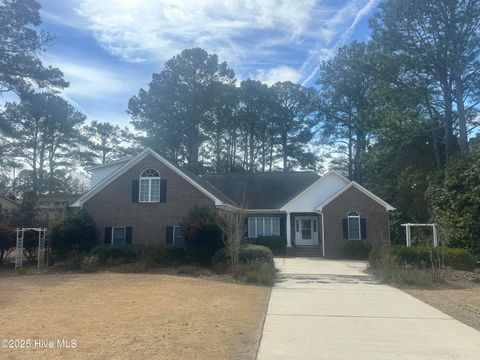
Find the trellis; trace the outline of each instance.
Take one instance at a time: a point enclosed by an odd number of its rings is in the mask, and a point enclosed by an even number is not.
[[[438,247],[438,233],[437,224],[433,223],[418,224],[406,223],[407,224],[402,224],[400,225],[406,227],[406,245],[407,247],[411,247],[411,228],[412,226],[425,227],[432,227],[433,235],[433,245],[434,247]]]
[[[38,233],[37,263],[37,268],[43,267],[45,265],[46,243],[46,228],[17,228],[16,233],[17,234],[16,241],[15,269],[22,268],[23,258],[23,252],[25,231],[37,231]]]

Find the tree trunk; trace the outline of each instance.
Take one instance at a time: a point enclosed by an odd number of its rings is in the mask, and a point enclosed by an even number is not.
[[[445,133],[445,156],[447,162],[449,158],[453,153],[453,120],[452,99],[451,92],[447,90],[445,93],[445,117],[444,121]]]
[[[441,159],[440,152],[438,144],[438,140],[436,132],[436,130],[432,130],[431,134],[434,153],[435,161],[437,172],[440,172],[442,169]]]
[[[352,130],[351,126],[349,126],[349,130],[348,149],[348,174],[349,180],[352,180],[353,178],[353,141],[352,136],[353,138]]]
[[[283,170],[284,172],[288,171],[288,152],[287,148],[288,144],[288,134],[287,132],[283,132],[281,135],[282,150],[283,166]]]
[[[249,139],[249,153],[248,170],[251,172],[255,171],[254,170],[254,138],[253,129],[250,130]]]
[[[199,133],[198,126],[192,126],[192,130],[190,131],[190,135],[191,135],[189,140],[190,144],[189,149],[189,157],[188,162],[190,170],[194,173],[197,174],[199,173],[198,165],[199,157]]]
[[[355,148],[355,156],[354,160],[355,164],[354,171],[354,180],[362,185],[363,179],[363,155],[365,150],[366,144],[366,140],[364,132],[361,130],[357,130],[357,136]]]
[[[465,109],[463,94],[464,96],[463,81],[461,76],[460,71],[456,70],[454,73],[456,85],[455,89],[456,91],[456,100],[458,113],[459,129],[459,137],[460,147],[463,152],[468,151],[468,140]]]

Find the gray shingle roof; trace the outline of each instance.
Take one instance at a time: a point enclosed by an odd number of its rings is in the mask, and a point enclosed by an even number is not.
[[[313,172],[268,172],[266,173],[220,173],[203,175],[202,179],[210,184],[229,199],[233,200],[236,205],[250,209],[277,209],[300,193],[309,186],[319,179],[319,175]]]

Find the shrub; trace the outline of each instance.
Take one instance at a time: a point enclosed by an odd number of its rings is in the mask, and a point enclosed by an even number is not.
[[[68,270],[77,270],[81,269],[85,258],[87,254],[78,250],[71,250],[66,254],[65,265]]]
[[[183,231],[186,251],[189,256],[193,261],[202,265],[207,265],[211,263],[212,258],[217,251],[224,246],[222,239],[222,233],[216,222],[217,220],[215,210],[211,208],[198,208],[198,207],[191,210],[187,216],[182,222]]]
[[[273,264],[273,254],[271,250],[266,247],[259,245],[255,245],[248,244],[240,246],[240,250],[239,259],[240,263],[262,262],[270,264]],[[212,260],[212,264],[216,266],[220,266],[229,264],[230,258],[227,248],[222,248],[216,252]]]
[[[363,241],[350,241],[345,244],[343,251],[344,255],[347,259],[364,260],[368,259],[368,256],[371,248],[369,244]]]
[[[15,229],[5,224],[0,224],[0,265],[2,265],[4,260],[8,255],[16,246]]]
[[[476,265],[476,258],[465,249],[460,249],[444,247],[436,248],[430,248],[419,246],[408,247],[402,246],[392,246],[390,251],[396,256],[397,256],[402,264],[408,264],[420,268],[430,268],[432,265],[431,252],[434,258],[439,258],[441,262],[443,261],[444,265],[449,266],[455,269],[460,270],[471,271],[475,269]]]
[[[90,255],[97,256],[99,263],[104,264],[120,264],[131,263],[136,261],[138,257],[138,249],[133,245],[104,245],[100,246],[97,246],[90,250]]]
[[[261,236],[256,239],[255,243],[258,245],[264,246],[270,249],[274,255],[284,255],[286,252],[286,238],[278,236]]]
[[[397,257],[402,264],[408,264],[420,268],[430,267],[431,265],[430,249],[426,247],[420,246],[415,246],[409,247],[398,245],[389,248],[392,254]]]
[[[234,274],[234,277],[248,283],[256,284],[271,285],[273,284],[275,276],[275,269],[273,263],[269,263],[261,261],[252,261],[252,262],[240,264],[236,274]]]
[[[385,247],[383,248],[373,248],[369,255],[369,261],[370,267],[375,276],[381,281],[389,283],[394,283],[424,287],[431,287],[434,281],[435,282],[441,281],[443,279],[435,277],[433,273],[430,271],[423,270],[409,264],[401,264],[401,260],[395,255],[390,247]]]
[[[52,242],[52,247],[56,256],[63,258],[72,250],[77,250],[83,252],[88,252],[94,247],[96,242],[95,233],[95,224],[93,218],[84,211],[80,211],[72,214],[63,221],[55,225],[52,229],[50,239]]]
[[[414,247],[394,246],[392,247],[374,248],[369,255],[369,261],[370,267],[375,275],[381,280],[387,282],[393,282],[426,287],[430,286],[435,282],[442,282],[446,279],[442,268],[442,264],[449,266],[455,269],[471,271],[476,267],[476,259],[464,249],[438,248]]]
[[[157,246],[145,246],[139,254],[143,260],[149,263],[157,265],[178,265],[186,262],[186,252],[184,248],[176,246],[168,245],[159,245]]]
[[[444,264],[458,270],[472,271],[476,268],[477,264],[476,258],[466,250],[464,249],[448,248],[444,248],[443,250]]]
[[[83,259],[82,265],[81,267],[83,271],[87,272],[91,272],[95,271],[99,264],[100,263],[97,255],[86,255]]]

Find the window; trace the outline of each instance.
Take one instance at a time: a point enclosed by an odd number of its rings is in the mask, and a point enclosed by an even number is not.
[[[280,236],[280,218],[276,217],[252,217],[248,219],[248,237],[253,238],[260,236]]]
[[[126,227],[112,227],[112,245],[124,245],[126,242]]]
[[[142,172],[140,177],[139,188],[139,202],[160,202],[160,176],[158,171],[154,169],[147,169]]]
[[[173,229],[173,245],[182,246],[183,246],[183,228],[179,226],[174,226]]]
[[[348,216],[348,239],[351,240],[360,240],[361,238],[360,215],[356,212],[351,212]]]

